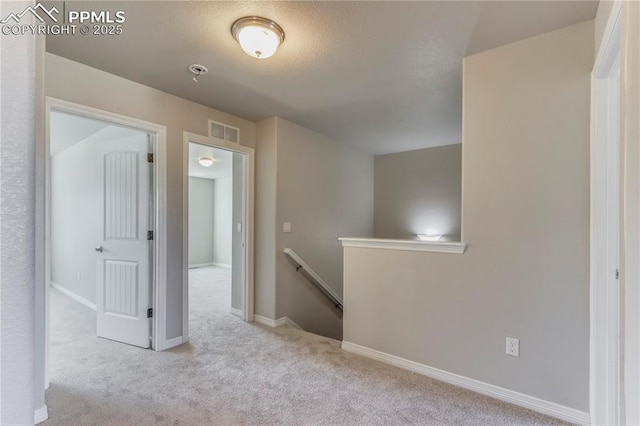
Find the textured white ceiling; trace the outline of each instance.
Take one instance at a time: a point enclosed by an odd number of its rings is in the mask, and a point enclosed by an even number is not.
[[[219,149],[193,143],[189,143],[189,176],[208,179],[216,179],[231,178],[233,174],[233,153],[229,151]],[[197,161],[202,157],[212,157],[215,163],[209,167],[204,167]]]
[[[597,10],[597,1],[523,1],[473,2],[455,1],[403,2],[302,2],[68,2],[75,9],[125,10],[124,34],[119,36],[47,36],[48,51],[158,89],[255,121],[277,115],[375,154],[388,153],[461,142],[462,60],[464,56],[592,18]],[[264,60],[256,60],[244,54],[230,34],[230,26],[238,18],[247,15],[260,15],[274,20],[282,26],[286,34],[285,42],[274,57]],[[193,63],[204,64],[211,71],[195,84],[186,68]]]

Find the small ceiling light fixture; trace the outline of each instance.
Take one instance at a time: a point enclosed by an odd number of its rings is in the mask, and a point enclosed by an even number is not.
[[[198,160],[199,164],[204,167],[210,167],[213,165],[214,161],[215,160],[211,157],[200,157]]]
[[[253,16],[241,18],[235,21],[231,28],[231,33],[248,55],[259,59],[264,59],[272,56],[283,42],[285,37],[283,29],[275,22],[265,18]]]
[[[193,64],[189,66],[189,71],[194,74],[193,81],[197,83],[198,81],[198,77],[201,75],[207,74],[208,70],[205,66],[196,64]]]

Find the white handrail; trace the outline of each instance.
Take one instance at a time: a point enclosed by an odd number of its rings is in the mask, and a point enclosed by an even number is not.
[[[302,269],[310,280],[335,304],[338,309],[343,310],[343,301],[333,289],[314,271],[290,248],[286,248],[282,251],[298,265],[295,270]]]

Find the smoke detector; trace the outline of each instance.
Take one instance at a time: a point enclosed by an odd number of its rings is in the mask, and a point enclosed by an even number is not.
[[[198,77],[201,75],[207,74],[208,70],[205,66],[197,64],[193,64],[188,67],[188,68],[191,73],[194,74],[193,80],[194,82],[198,82]]]

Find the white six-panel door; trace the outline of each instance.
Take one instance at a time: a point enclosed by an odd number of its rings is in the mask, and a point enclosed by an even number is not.
[[[150,347],[150,333],[151,321],[147,316],[147,311],[151,306],[151,264],[150,257],[151,241],[146,240],[149,227],[149,201],[150,169],[151,165],[147,161],[147,141],[146,134],[123,140],[106,142],[101,152],[100,169],[95,171],[102,176],[101,216],[100,221],[102,229],[94,250],[98,264],[97,291],[97,336],[145,348]]]

